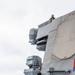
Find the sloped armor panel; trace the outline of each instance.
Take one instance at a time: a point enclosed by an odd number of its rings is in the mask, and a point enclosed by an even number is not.
[[[69,58],[75,54],[75,14],[74,14],[70,16],[65,20],[67,21],[65,21],[58,26],[60,27],[58,27],[55,41],[53,49],[53,55],[59,58],[60,59],[65,59]]]

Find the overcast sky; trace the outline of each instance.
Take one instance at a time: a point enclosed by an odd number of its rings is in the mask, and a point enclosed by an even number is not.
[[[58,17],[75,10],[75,0],[0,0],[0,75],[24,75],[23,72],[24,69],[27,68],[26,63],[26,58],[29,56],[34,55],[38,55],[42,58],[43,58],[44,52],[38,52],[40,51],[36,50],[36,47],[32,45],[31,45],[28,43],[29,39],[29,32],[30,28],[37,28],[39,24],[40,24],[46,21],[50,18],[51,14],[54,14],[56,18],[57,17]]]

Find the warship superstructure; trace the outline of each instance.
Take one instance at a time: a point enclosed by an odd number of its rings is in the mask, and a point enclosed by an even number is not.
[[[51,18],[47,21],[43,23],[38,26],[38,29],[32,28],[30,31],[29,35],[30,41],[29,41],[32,45],[36,44],[37,47],[36,48],[40,51],[44,51],[45,53],[43,63],[41,63],[41,58],[37,56],[32,56],[30,57],[32,61],[27,62],[30,64],[32,64],[32,67],[24,71],[25,74],[28,75],[75,75],[75,11],[74,11],[72,12],[71,12],[67,14],[57,18],[51,17],[53,18]],[[35,61],[33,59],[36,57]],[[36,62],[37,63],[32,63],[35,62]]]

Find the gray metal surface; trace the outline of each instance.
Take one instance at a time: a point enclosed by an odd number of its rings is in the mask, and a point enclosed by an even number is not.
[[[75,18],[75,16],[73,16],[75,13],[75,11],[71,12],[63,16],[62,17],[62,22],[64,22],[72,19]],[[72,16],[72,17],[71,18],[71,16]]]
[[[48,21],[47,21],[43,23],[38,26],[40,28],[50,23],[49,19]]]
[[[40,51],[45,51],[46,45],[47,44],[43,44],[41,45],[37,45],[36,48]]]
[[[57,33],[55,42],[53,50],[53,55],[54,55],[60,59],[64,59],[69,58],[75,54],[75,17],[74,19],[75,15],[75,14],[70,16],[66,19],[66,21],[60,24],[57,30]],[[68,19],[68,20],[67,21],[67,19]],[[70,20],[69,21],[69,19],[70,19]]]
[[[41,70],[42,74],[46,74],[49,69],[49,65],[51,60],[51,55],[54,42],[56,33],[56,29],[55,31],[49,33],[48,39],[47,42],[45,54],[43,63],[42,68],[42,72]]]
[[[74,62],[75,56],[72,56],[74,57],[64,60],[59,60],[55,59],[52,57],[51,61],[53,61],[54,62],[51,62],[49,66],[49,67],[53,67],[55,70],[56,71],[64,71],[62,70],[66,71],[70,70],[71,71],[70,75],[75,75],[75,71],[73,71]],[[54,60],[56,61],[54,61],[52,60]]]
[[[74,11],[70,13],[69,13],[54,20],[50,23],[49,21],[48,23],[48,21],[40,25],[38,29],[36,40],[37,42],[36,41],[37,47],[40,51],[41,49],[45,51],[44,59],[43,62],[41,71],[42,75],[50,75],[49,71],[48,73],[49,69],[50,68],[54,68],[55,71],[59,70],[57,71],[60,71],[61,69],[61,71],[66,70],[64,71],[71,70],[71,73],[69,74],[62,73],[60,74],[59,72],[57,73],[52,74],[52,75],[75,75],[75,71],[73,71],[73,67],[75,63],[74,64],[75,56],[75,11]],[[47,42],[45,45],[46,45],[46,49],[43,43],[45,42],[44,40],[45,38],[43,37],[47,37],[48,35],[48,38],[46,38]]]
[[[34,68],[32,69],[41,68],[42,64],[42,61],[40,57],[38,56],[29,56],[27,59],[26,65],[30,67],[28,68]]]
[[[37,33],[37,29],[32,28],[29,33],[29,43],[34,44],[36,44],[36,39]]]
[[[63,70],[68,71],[69,70],[73,70],[74,60],[72,59],[68,59],[66,60],[60,61],[56,61],[50,64],[49,67],[52,67],[56,70],[60,70],[59,71]]]
[[[38,31],[36,39],[38,39],[42,37],[47,36],[49,33],[50,32],[56,29],[57,29],[58,26],[61,22],[61,17],[58,18],[54,20],[50,23],[38,29]]]
[[[40,51],[45,51],[46,47],[47,39],[47,37],[43,38],[41,40],[37,40],[36,45],[38,46],[36,48]]]
[[[28,70],[24,70],[24,74],[27,75],[38,75],[39,72],[40,74],[40,70],[36,69],[37,70],[30,69],[26,69]]]
[[[48,70],[49,72],[49,68],[54,68],[56,72],[57,70],[61,71],[59,70],[63,71],[62,70],[68,71],[66,70],[71,70],[71,73],[69,74],[64,74],[67,75],[75,75],[75,71],[73,71],[74,61],[75,57],[74,53],[75,55],[75,46],[73,45],[75,45],[74,41],[75,37],[75,17],[74,10],[73,12],[68,14],[65,16],[61,17],[62,19],[62,20],[59,24],[58,22],[59,26],[58,25],[56,30],[52,35],[51,32],[47,35],[49,35],[48,38],[46,48],[44,59],[42,69],[42,71],[41,71],[43,75],[49,75]],[[60,40],[63,42],[68,42],[67,45],[60,46],[61,44]],[[57,73],[53,74],[54,75],[65,75],[63,74],[55,74]],[[62,56],[64,56],[63,59],[61,61],[59,58],[62,58]],[[56,43],[59,43],[58,48],[56,44]],[[71,42],[72,40],[72,43],[67,41],[69,41],[69,38]],[[65,56],[68,58],[64,58]],[[60,29],[61,24],[62,26]],[[59,35],[60,37],[58,40]],[[63,31],[63,32],[60,31],[64,30]],[[62,36],[61,35],[63,35],[63,39]],[[70,36],[69,34],[70,32]],[[53,53],[54,51],[54,55]],[[58,57],[57,59],[57,55]]]
[[[27,59],[26,65],[29,66],[29,69],[25,69],[24,72],[25,75],[38,75],[40,72],[42,64],[41,58],[38,56],[29,56]]]
[[[64,72],[55,72],[51,75],[71,75]]]

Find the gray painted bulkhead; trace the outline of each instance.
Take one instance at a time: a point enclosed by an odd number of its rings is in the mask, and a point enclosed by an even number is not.
[[[41,72],[42,75],[75,75],[75,71],[73,71],[74,62],[75,58],[75,45],[74,47],[75,43],[75,11],[72,12],[65,15],[55,19],[50,22],[49,20],[45,22],[38,26],[36,38],[35,35],[32,31],[36,32],[35,31],[35,30],[32,29],[31,34],[30,32],[30,37],[31,41],[29,42],[33,43],[37,45],[37,49],[41,51],[45,51],[44,59],[43,62]],[[50,72],[52,73],[53,71],[53,74],[48,73]],[[52,71],[49,70],[54,70]],[[32,38],[33,37],[35,38]]]
[[[53,49],[57,35],[57,33],[59,25],[63,24],[62,23],[67,21],[67,22],[71,20],[74,20],[75,18],[75,11],[72,12],[66,15],[62,16],[58,18],[53,21],[51,21],[53,22],[45,26],[38,30],[37,39],[42,37],[48,35],[47,45],[46,46],[44,58],[43,62],[42,71],[41,69],[42,75],[51,75],[48,73],[49,69],[50,68],[54,68],[54,70],[60,70],[58,71],[66,70],[64,71],[71,70],[71,73],[69,74],[65,74],[68,75],[75,75],[75,71],[74,73],[73,68],[74,63],[75,55],[73,55],[69,58],[65,59],[60,59],[55,56],[52,54],[53,50]],[[45,32],[43,34],[43,31],[47,31]],[[56,74],[59,75],[61,74]]]

